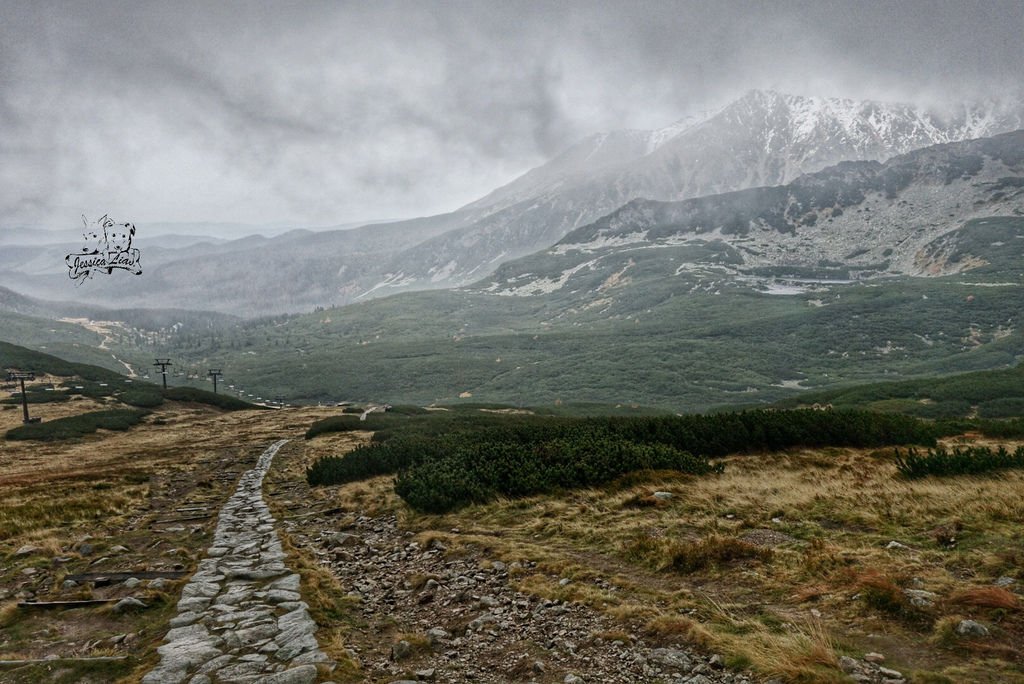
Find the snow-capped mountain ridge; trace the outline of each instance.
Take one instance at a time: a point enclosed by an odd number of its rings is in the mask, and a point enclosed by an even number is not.
[[[501,263],[549,247],[573,229],[593,221],[636,198],[675,201],[757,187],[782,185],[842,161],[881,161],[926,146],[989,136],[1024,127],[1024,105],[1015,102],[970,104],[950,113],[933,112],[913,105],[802,96],[755,90],[704,118],[684,120],[655,131],[626,130],[590,136],[543,165],[463,209],[475,215],[471,224],[427,241],[393,259],[388,271],[404,273],[403,287],[465,286]],[[443,283],[432,279],[442,267],[449,276]]]
[[[625,176],[633,197],[666,200],[706,195],[707,184],[676,183],[677,192],[667,192],[663,183],[645,183],[647,175],[661,172],[669,161],[675,168],[701,163],[700,138],[712,143],[726,135],[730,144],[717,147],[731,149],[741,156],[783,156],[787,160],[773,172],[763,162],[752,165],[763,170],[745,181],[737,179],[713,189],[717,192],[789,182],[802,173],[812,172],[843,160],[886,159],[924,146],[990,136],[1024,127],[1024,104],[989,102],[963,105],[957,112],[941,113],[910,104],[786,94],[768,90],[754,90],[710,115],[687,117],[658,130],[628,129],[598,133],[584,138],[550,161],[464,208],[487,215],[534,196],[556,194],[598,178],[620,184]]]

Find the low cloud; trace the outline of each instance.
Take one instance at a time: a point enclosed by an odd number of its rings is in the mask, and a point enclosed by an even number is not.
[[[752,87],[811,94],[916,101],[939,105],[976,96],[1000,96],[1018,86],[1024,6],[1020,2],[780,3],[599,3],[583,2],[305,4],[299,9],[259,3],[8,3],[0,33],[0,226],[22,223],[62,225],[85,213],[111,213],[137,221],[235,221],[325,225],[361,219],[421,215],[455,209],[555,154],[584,135],[610,128],[659,126],[722,104]]]

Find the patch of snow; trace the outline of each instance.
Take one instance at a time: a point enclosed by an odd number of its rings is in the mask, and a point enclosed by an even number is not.
[[[647,240],[648,231],[644,230],[623,235],[613,236],[600,235],[588,242],[557,245],[550,250],[551,254],[563,255],[571,251],[592,252],[602,249],[621,246],[643,242]]]
[[[414,278],[405,276],[404,272],[399,272],[395,274],[387,274],[385,280],[380,282],[356,297],[356,300],[360,299],[379,289],[387,287],[400,287],[414,283]]]
[[[436,283],[441,282],[449,278],[455,271],[457,264],[455,260],[450,260],[446,265],[431,275],[431,282]]]
[[[762,293],[770,295],[781,295],[783,296],[804,294],[807,290],[806,289],[795,285],[778,283],[765,283],[765,288]]]
[[[562,288],[573,275],[585,268],[590,267],[597,262],[597,258],[590,261],[582,263],[563,271],[559,277],[555,278],[542,277],[528,282],[522,285],[492,292],[499,296],[517,296],[521,297],[545,294],[549,294]]]

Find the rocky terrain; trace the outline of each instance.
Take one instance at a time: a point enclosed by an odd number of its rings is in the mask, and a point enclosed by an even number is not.
[[[655,647],[638,637],[626,634],[594,611],[574,602],[540,599],[512,588],[509,578],[536,569],[536,564],[505,563],[488,559],[481,552],[450,559],[442,542],[423,544],[413,539],[413,532],[401,531],[394,516],[377,517],[360,517],[344,531],[313,532],[317,528],[330,527],[331,519],[308,518],[301,524],[285,524],[297,541],[311,545],[350,590],[369,633],[392,622],[403,630],[392,643],[374,643],[354,652],[371,681],[507,682],[532,681],[632,683],[639,682],[745,683],[759,680],[724,670],[723,656],[697,653],[682,642],[670,647]]]
[[[749,276],[805,272],[809,277],[842,279],[900,275],[929,276],[948,274],[980,265],[979,261],[949,258],[958,241],[946,239],[970,221],[991,217],[1024,215],[1023,165],[1024,131],[981,140],[937,146],[909,153],[884,162],[843,163],[782,186],[754,189],[672,203],[637,200],[589,225],[575,230],[548,251],[502,266],[481,290],[496,294],[528,296],[570,287],[593,270],[607,278],[640,252],[660,249],[675,261],[663,277],[717,272],[719,280],[738,282]]]

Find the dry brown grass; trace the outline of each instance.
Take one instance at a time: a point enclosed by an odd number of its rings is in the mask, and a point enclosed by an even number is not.
[[[921,681],[955,672],[954,681],[1011,682],[1021,666],[998,649],[951,658],[947,649],[927,647],[932,621],[942,619],[947,602],[939,601],[931,612],[911,606],[902,588],[916,585],[948,598],[983,580],[1013,573],[1024,558],[1012,543],[1024,513],[1024,473],[1009,473],[998,479],[951,478],[910,481],[897,478],[890,451],[827,450],[727,457],[725,473],[718,477],[682,478],[658,474],[606,488],[499,502],[444,516],[415,516],[396,503],[402,521],[425,539],[438,534],[450,549],[460,544],[486,544],[489,554],[508,560],[534,560],[540,572],[525,572],[513,577],[516,588],[539,596],[581,601],[635,630],[662,619],[686,632],[693,623],[705,632],[688,638],[728,655],[732,661],[789,681],[837,681],[835,639],[849,652],[885,649],[889,665],[915,672]],[[599,574],[619,587],[613,598],[583,592],[577,597],[556,582],[579,565]],[[770,549],[751,545],[738,537],[750,529],[767,529],[790,536],[795,541]],[[1002,624],[1001,641],[1024,640],[1024,625]],[[674,492],[673,498],[655,504],[647,498],[658,489]],[[909,547],[901,551],[884,548],[893,539]],[[454,541],[443,537],[452,527],[462,530]],[[884,647],[865,635],[885,634]]]
[[[1009,610],[1019,610],[1021,603],[1017,596],[1004,588],[994,587],[978,587],[959,591],[949,598],[949,603],[953,605]]]
[[[646,622],[643,627],[643,633],[650,637],[657,643],[689,643],[710,648],[715,641],[710,632],[699,623],[688,617],[676,615],[660,615]]]
[[[758,671],[793,682],[845,682],[849,679],[839,671],[835,643],[828,631],[820,623],[814,622],[802,627],[794,627],[784,633],[757,632],[748,640],[743,652]]]
[[[0,555],[12,574],[33,563],[47,563],[89,531],[114,545],[176,478],[206,479],[209,487],[194,490],[211,499],[229,493],[213,476],[212,458],[286,437],[295,438],[268,477],[267,490],[278,520],[312,507],[391,512],[425,545],[436,539],[457,556],[472,547],[504,561],[533,561],[537,566],[509,574],[514,587],[534,595],[582,603],[606,614],[617,632],[640,634],[653,641],[678,639],[726,654],[730,662],[788,681],[837,681],[836,642],[851,653],[882,649],[889,665],[915,674],[916,681],[1012,682],[1024,676],[1014,644],[1024,643],[1024,623],[1014,598],[979,585],[1018,571],[1024,560],[1019,544],[1019,521],[1024,518],[1024,473],[1008,473],[998,478],[898,479],[886,453],[838,449],[728,458],[724,475],[695,478],[660,473],[621,481],[608,488],[497,502],[444,516],[415,516],[396,499],[389,477],[299,493],[305,467],[321,454],[342,452],[367,439],[369,434],[337,434],[302,440],[304,427],[330,410],[219,414],[187,407],[160,408],[161,424],[146,424],[127,433],[101,433],[71,444],[0,443],[0,524],[14,534],[0,543]],[[349,607],[337,600],[344,592],[306,549],[283,539],[303,578],[307,601],[332,628],[317,635],[325,649],[344,664],[334,679],[358,682],[358,670],[344,659]],[[948,626],[976,609],[1000,621],[989,639],[965,645]],[[906,620],[903,588],[910,579],[941,597],[926,621]],[[787,534],[793,541],[768,550],[738,538],[753,528]],[[199,541],[172,537],[155,554],[175,545],[185,549],[184,559],[200,557]],[[878,610],[850,597],[867,589],[898,610]],[[160,626],[148,625],[153,638],[136,651],[144,667],[159,642]],[[39,406],[56,418],[62,412],[88,410],[87,401]],[[38,557],[14,559],[13,551],[26,542],[44,547]],[[638,504],[657,490],[673,491],[673,498],[653,505]],[[909,549],[886,550],[890,540],[898,540]],[[613,590],[596,586],[594,577],[612,584]],[[1,411],[0,420],[11,422],[13,411]],[[66,499],[64,508],[53,505],[54,496]],[[560,576],[575,580],[560,587]]]

